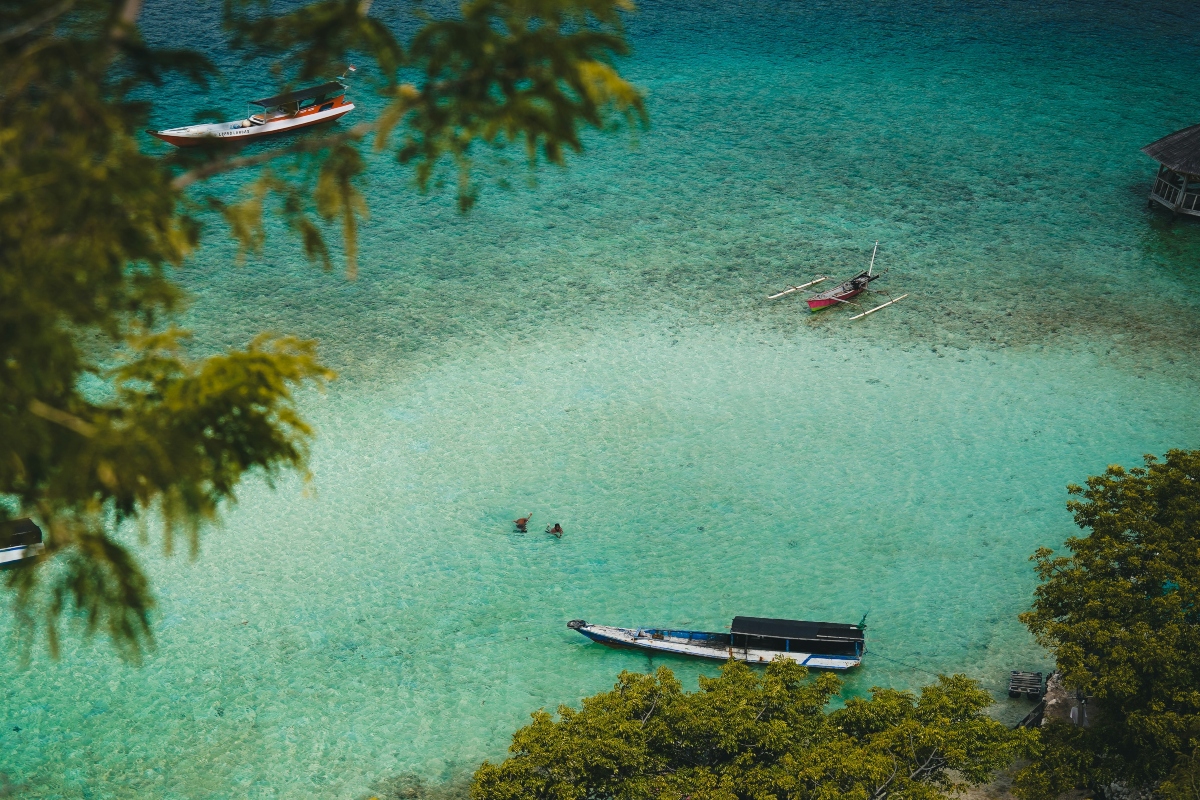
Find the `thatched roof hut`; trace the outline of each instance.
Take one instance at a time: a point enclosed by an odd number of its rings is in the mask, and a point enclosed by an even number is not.
[[[1142,148],[1142,152],[1159,162],[1160,166],[1150,198],[1151,205],[1156,202],[1176,213],[1182,213],[1200,217],[1200,123],[1170,134]]]

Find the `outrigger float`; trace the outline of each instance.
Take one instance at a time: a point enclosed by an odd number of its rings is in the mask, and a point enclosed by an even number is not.
[[[865,651],[865,618],[857,625],[851,624],[737,616],[733,619],[729,633],[645,628],[625,628],[590,624],[584,620],[571,620],[567,626],[596,642],[610,647],[639,649],[721,660],[733,659],[749,663],[767,663],[779,657],[787,658],[807,667],[820,669],[843,670],[859,666]]]
[[[850,305],[860,309],[862,313],[852,316],[850,320],[857,320],[909,296],[904,294],[869,310],[864,310],[856,303],[851,302],[851,298],[855,297],[868,289],[870,283],[887,275],[886,271],[877,275],[873,274],[873,264],[879,247],[876,241],[868,269],[833,288],[811,295],[806,302],[811,311],[815,311],[841,304]],[[829,276],[817,276],[813,280],[798,286],[790,286],[778,293],[768,296],[768,300],[775,300],[797,291],[803,290],[829,279]]]
[[[158,131],[146,130],[150,135],[176,146],[186,147],[214,141],[245,141],[269,135],[291,131],[339,119],[354,110],[355,106],[344,97],[349,88],[342,75],[339,80],[293,92],[251,101],[249,106],[258,107],[258,112],[249,111],[246,118],[235,121],[187,126]]]

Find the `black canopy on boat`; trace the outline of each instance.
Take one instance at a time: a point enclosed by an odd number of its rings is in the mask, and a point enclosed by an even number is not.
[[[738,616],[733,619],[730,633],[786,639],[835,641],[863,641],[864,637],[863,630],[853,624],[747,617]]]
[[[31,519],[23,518],[10,521],[4,525],[0,525],[0,548],[24,546],[42,543],[43,539],[41,530]]]
[[[268,108],[319,97],[331,94],[340,94],[345,92],[345,87],[342,83],[334,81],[322,85],[262,99],[249,101],[253,105]]]

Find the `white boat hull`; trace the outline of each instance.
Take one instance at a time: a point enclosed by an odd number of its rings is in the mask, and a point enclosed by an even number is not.
[[[224,141],[245,140],[294,130],[338,119],[356,108],[353,103],[346,103],[326,110],[300,114],[296,116],[276,118],[260,124],[251,124],[246,120],[196,125],[149,132],[159,139],[178,146],[193,145],[216,139]]]
[[[596,642],[614,647],[625,647],[720,660],[734,659],[748,663],[765,664],[780,657],[792,660],[804,666],[819,669],[844,670],[859,666],[861,662],[861,657],[751,649],[696,643],[696,639],[671,635],[678,632],[665,632],[585,624],[574,629]]]
[[[44,551],[44,545],[40,543],[26,545],[20,545],[12,547],[0,548],[0,569],[16,566],[31,560]]]

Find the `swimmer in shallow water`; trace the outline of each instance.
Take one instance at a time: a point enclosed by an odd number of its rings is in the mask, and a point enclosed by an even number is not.
[[[527,525],[533,513],[531,512],[524,517],[514,520],[514,524],[519,532],[527,532]]]
[[[556,523],[552,526],[547,526],[546,531],[549,534],[556,536],[557,538],[561,538],[563,534],[563,530],[560,523]]]

